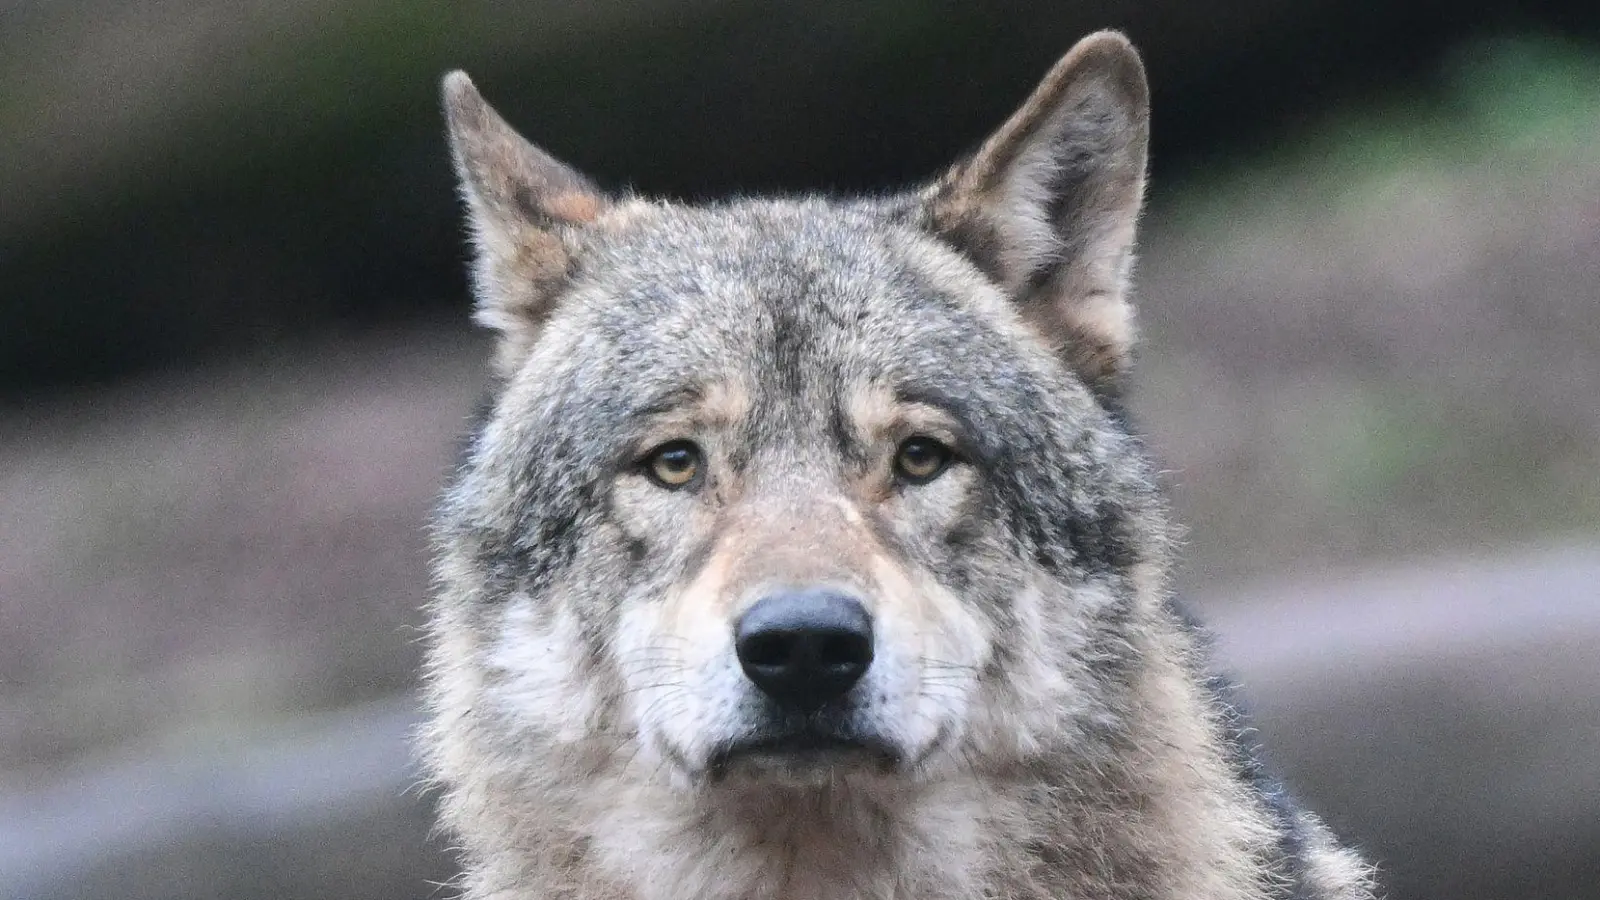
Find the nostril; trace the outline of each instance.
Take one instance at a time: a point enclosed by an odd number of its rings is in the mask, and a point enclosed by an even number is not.
[[[855,633],[833,632],[820,635],[816,647],[816,659],[823,665],[836,668],[843,668],[855,666],[864,666],[871,662],[872,650],[869,639],[864,635]]]
[[[747,665],[765,667],[781,666],[789,662],[794,654],[794,642],[791,635],[782,633],[758,633],[749,636],[739,642],[738,655],[741,661]]]

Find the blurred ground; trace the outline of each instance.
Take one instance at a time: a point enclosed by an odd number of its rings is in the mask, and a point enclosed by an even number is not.
[[[1444,92],[1351,109],[1283,134],[1272,144],[1156,185],[1140,276],[1146,345],[1134,407],[1174,482],[1180,518],[1192,528],[1182,583],[1222,625],[1225,656],[1244,673],[1278,762],[1347,833],[1391,854],[1391,898],[1600,898],[1600,791],[1591,740],[1600,737],[1596,560],[1600,553],[1600,54],[1557,41],[1530,39],[1465,45],[1446,69]],[[0,822],[34,837],[0,851],[0,887],[55,884],[43,897],[428,897],[445,864],[418,852],[427,811],[400,799],[409,779],[390,752],[405,735],[426,573],[422,524],[483,378],[484,340],[465,331],[463,309],[447,323],[319,342],[273,343],[267,351],[105,389],[63,393],[4,412],[0,450]],[[230,819],[215,800],[235,796],[240,810],[279,809],[287,818]],[[107,832],[107,821],[150,823],[141,843]],[[42,873],[32,847],[76,850]],[[198,808],[157,802],[194,794]]]

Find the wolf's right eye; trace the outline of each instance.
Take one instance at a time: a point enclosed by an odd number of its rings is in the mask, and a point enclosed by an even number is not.
[[[647,475],[658,484],[669,489],[678,489],[690,484],[697,476],[701,467],[701,452],[693,442],[678,440],[663,444],[649,452],[644,461],[643,467]]]

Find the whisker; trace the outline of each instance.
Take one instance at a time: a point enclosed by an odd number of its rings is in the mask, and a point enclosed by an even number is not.
[[[642,720],[651,718],[659,711],[665,713],[683,712],[683,707],[673,706],[677,702],[687,698],[687,694],[681,690],[671,691],[656,699],[638,713],[638,717]],[[667,718],[674,718],[672,714]]]
[[[666,688],[670,688],[680,690],[684,688],[683,682],[676,680],[668,680],[670,681],[655,682],[642,685],[638,685],[626,688],[618,692],[617,697],[624,697],[644,691]]]
[[[917,659],[921,666],[928,669],[946,671],[965,671],[974,672],[979,671],[980,667],[975,665],[957,663],[924,656]]]
[[[685,667],[679,661],[662,661],[646,665],[625,667],[625,674],[636,676],[647,675],[655,672],[668,671],[685,671]]]

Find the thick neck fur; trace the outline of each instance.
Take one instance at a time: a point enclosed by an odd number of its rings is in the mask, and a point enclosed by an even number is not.
[[[712,802],[651,806],[643,817],[638,808],[610,810],[591,846],[599,869],[624,872],[636,900],[675,900],[688,897],[786,900],[808,898],[958,896],[949,889],[971,879],[970,870],[982,866],[976,822],[985,812],[978,784],[948,784],[920,792],[874,791],[872,786],[843,782],[823,787],[788,790],[744,791]]]

